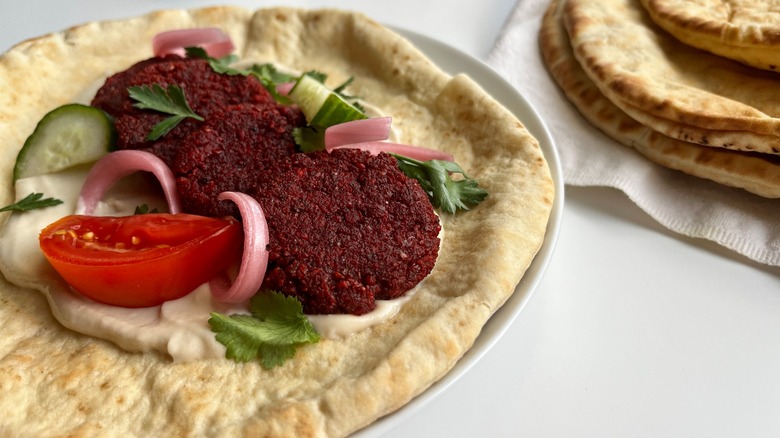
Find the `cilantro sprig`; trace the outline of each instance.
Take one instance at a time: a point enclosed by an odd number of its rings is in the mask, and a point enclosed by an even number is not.
[[[63,201],[55,198],[46,198],[42,199],[43,195],[42,193],[32,193],[17,202],[0,208],[0,212],[13,211],[21,212],[36,209],[40,209],[58,205],[63,203]]]
[[[326,128],[308,125],[304,127],[295,127],[292,132],[294,142],[298,147],[300,151],[306,153],[313,152],[324,149],[324,134]]]
[[[345,93],[345,89],[354,81],[354,77],[350,77],[342,83],[331,89],[337,95],[348,102],[362,113],[365,113],[365,108],[357,101],[360,97],[351,95]],[[328,74],[314,70],[304,72],[304,74],[313,78],[324,85],[328,78]]]
[[[236,314],[227,316],[213,311],[208,322],[216,335],[216,340],[226,346],[226,358],[245,363],[258,357],[263,368],[270,369],[280,365],[294,356],[298,346],[308,343],[319,342],[320,336],[303,313],[301,304],[297,299],[272,291],[257,293],[250,301],[250,315]]]
[[[186,99],[184,92],[180,87],[174,84],[170,84],[165,88],[158,84],[134,86],[128,88],[129,96],[136,101],[135,107],[141,109],[149,109],[172,115],[155,125],[147,136],[147,140],[153,141],[158,139],[166,134],[182,121],[187,118],[192,118],[199,121],[205,120],[193,111]]]
[[[238,56],[232,54],[219,58],[214,58],[209,56],[205,49],[201,47],[186,47],[185,51],[187,58],[197,58],[206,60],[212,69],[217,73],[231,75],[247,75],[247,70],[236,69],[230,65],[238,61]]]
[[[268,63],[264,64],[253,64],[251,67],[242,69],[231,66],[238,61],[238,57],[233,54],[220,58],[214,58],[208,55],[206,51],[200,47],[186,47],[185,52],[187,57],[192,58],[205,59],[215,73],[230,75],[255,76],[276,101],[286,105],[291,103],[290,99],[277,91],[277,85],[296,81],[298,77],[293,75],[281,72],[272,64]]]
[[[137,205],[134,211],[134,215],[138,215],[149,214],[159,213],[159,210],[156,208],[150,208],[149,205],[144,203],[145,204]]]
[[[280,93],[277,89],[278,85],[294,82],[299,78],[295,76],[279,71],[273,64],[267,63],[265,64],[255,64],[247,71],[252,75],[256,77],[267,91],[272,95],[277,102],[284,105],[288,105],[292,103],[290,98]]]
[[[421,161],[400,155],[392,154],[397,160],[399,168],[409,177],[417,180],[426,192],[433,206],[449,213],[455,213],[458,209],[468,210],[470,206],[476,206],[488,196],[488,192],[479,186],[477,181],[468,177],[460,166],[456,163],[448,161],[438,160]],[[453,179],[452,174],[459,174],[463,178]]]

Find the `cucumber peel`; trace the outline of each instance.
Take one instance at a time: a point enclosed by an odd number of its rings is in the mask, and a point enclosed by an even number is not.
[[[41,119],[33,132],[26,140],[16,159],[12,180],[56,172],[74,166],[95,161],[112,150],[116,134],[111,117],[99,108],[74,103],[61,106],[49,112]]]
[[[337,93],[329,88],[321,82],[308,74],[303,74],[288,95],[301,109],[310,125],[324,128],[349,121],[367,118],[365,114],[358,108],[350,103]]]

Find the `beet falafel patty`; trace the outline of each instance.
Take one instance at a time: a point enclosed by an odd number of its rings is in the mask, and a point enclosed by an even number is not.
[[[170,166],[182,139],[211,122],[212,116],[222,114],[225,107],[240,104],[257,104],[265,106],[271,105],[278,108],[282,114],[290,117],[288,122],[301,124],[304,120],[297,107],[285,107],[277,103],[255,76],[231,75],[216,73],[205,60],[196,58],[182,58],[175,55],[170,55],[163,58],[153,58],[141,61],[124,71],[111,76],[98,91],[91,104],[102,109],[115,118],[118,149],[141,149],[150,151],[162,159]],[[163,137],[152,142],[146,139],[153,126],[170,116],[160,112],[135,108],[128,92],[128,87],[158,84],[164,88],[170,85],[177,85],[184,91],[186,99],[193,111],[206,119],[202,122],[191,119],[185,119]]]
[[[231,215],[240,218],[236,205],[229,202],[218,202],[217,198],[220,193],[227,191],[250,193],[258,184],[259,179],[265,174],[273,171],[277,161],[288,157],[296,152],[292,131],[297,124],[306,123],[302,113],[295,108],[273,104],[244,104],[228,106],[213,113],[206,124],[195,130],[181,140],[171,163],[171,168],[176,178],[176,182],[184,210],[190,213],[211,216]]]
[[[386,154],[375,156],[358,150],[340,149],[330,153],[323,151],[305,154],[300,153],[278,162],[274,172],[268,172],[252,194],[264,208],[270,231],[269,264],[263,286],[298,298],[307,314],[327,314],[338,313],[365,314],[375,308],[375,299],[390,299],[398,297],[419,283],[432,270],[438,254],[440,225],[426,194],[417,182],[409,178],[399,170],[395,158]]]

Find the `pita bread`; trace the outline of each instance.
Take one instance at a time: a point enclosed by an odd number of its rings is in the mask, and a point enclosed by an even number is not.
[[[150,41],[156,32],[177,28],[217,26],[231,34],[242,58],[268,58],[301,70],[313,68],[330,73],[335,82],[354,75],[354,93],[386,110],[400,126],[404,141],[447,150],[491,193],[486,201],[464,214],[441,216],[445,234],[438,263],[424,285],[392,320],[339,341],[327,340],[299,349],[294,359],[268,372],[255,363],[240,364],[222,358],[177,364],[155,353],[128,353],[109,343],[64,329],[52,316],[42,295],[0,279],[0,320],[4,321],[0,344],[0,435],[49,436],[121,435],[126,436],[344,436],[397,409],[442,377],[471,346],[486,321],[509,298],[542,243],[555,192],[549,169],[538,143],[516,118],[465,76],[448,77],[403,38],[361,15],[333,10],[312,11],[282,8],[248,11],[228,6],[187,11],[166,11],[128,20],[93,23],[21,43],[0,58],[0,156],[0,204],[12,202],[11,167],[22,142],[45,112],[72,99],[95,79],[151,56]]]
[[[726,2],[719,0],[641,0],[654,22],[685,44],[758,68],[775,71],[780,67],[780,17],[775,2],[760,0],[734,0]]]
[[[754,152],[758,150],[766,151],[767,147],[771,148],[771,153],[776,154],[780,153],[780,137],[755,133],[748,131],[727,131],[708,129],[681,123],[655,116],[625,102],[620,102],[620,109],[634,119],[660,133],[673,138],[705,146],[717,147],[740,151]]]
[[[773,198],[780,197],[780,160],[773,156],[745,153],[701,146],[667,137],[654,131],[631,118],[602,94],[599,89],[580,66],[575,57],[562,21],[565,8],[565,0],[557,0],[552,2],[545,14],[540,32],[540,45],[544,61],[553,77],[568,98],[591,123],[619,142],[634,149],[652,161],[667,167],[729,186],[741,188],[764,197]]]
[[[627,0],[574,0],[565,2],[563,14],[564,21],[575,56],[586,73],[608,99],[626,112],[634,110],[671,123],[710,131],[736,133],[747,132],[761,136],[768,142],[757,142],[758,138],[754,135],[748,141],[716,145],[731,149],[777,154],[778,143],[773,140],[780,135],[780,90],[778,78],[774,73],[755,69],[681,44],[655,25],[639,2]],[[656,130],[673,136],[674,131],[649,123]]]

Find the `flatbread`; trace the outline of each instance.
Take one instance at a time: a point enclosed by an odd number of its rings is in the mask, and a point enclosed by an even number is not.
[[[563,21],[566,0],[554,0],[544,15],[539,37],[540,46],[544,61],[551,75],[569,99],[587,120],[617,141],[632,148],[652,161],[667,167],[729,186],[741,188],[764,197],[773,198],[780,197],[780,160],[773,156],[752,154],[701,146],[667,137],[641,124],[629,116],[605,97],[581,67],[574,55]]]
[[[187,11],[166,11],[128,20],[93,23],[21,43],[0,58],[0,182],[0,205],[12,202],[11,174],[14,158],[24,140],[45,112],[72,99],[93,81],[152,55],[150,40],[156,32],[177,28],[218,26],[229,32],[243,58],[268,58],[304,71],[312,67],[330,74],[335,82],[354,75],[354,92],[392,114],[405,142],[451,151],[465,170],[490,192],[486,201],[467,213],[441,216],[445,234],[438,262],[423,286],[391,321],[338,341],[327,340],[299,349],[294,359],[268,372],[257,363],[240,364],[223,358],[176,364],[156,353],[128,353],[109,343],[66,330],[56,322],[41,294],[0,280],[0,386],[0,435],[50,436],[54,435],[193,436],[344,436],[397,409],[445,375],[473,343],[486,321],[511,295],[542,243],[555,193],[548,165],[538,144],[518,120],[466,76],[448,77],[403,38],[361,15],[333,10],[314,11],[280,8],[249,11],[228,6]]]
[[[758,68],[775,71],[780,67],[780,14],[776,2],[761,0],[641,0],[654,22],[685,44]]]
[[[653,23],[639,2],[627,0],[572,0],[565,3],[563,17],[575,55],[585,72],[607,98],[624,111],[640,111],[659,119],[710,131],[747,132],[764,136],[767,142],[753,142],[756,138],[740,143],[717,145],[731,149],[777,154],[778,144],[775,140],[780,134],[780,83],[775,73],[751,68],[680,43]],[[673,135],[669,130],[649,124],[655,130]]]
[[[761,150],[766,151],[767,147],[771,148],[771,153],[777,155],[780,151],[780,137],[772,135],[763,135],[748,131],[734,131],[709,129],[690,125],[655,116],[632,105],[621,101],[620,109],[634,119],[646,126],[652,127],[653,130],[670,137],[705,146],[718,147],[739,151],[754,152]]]

